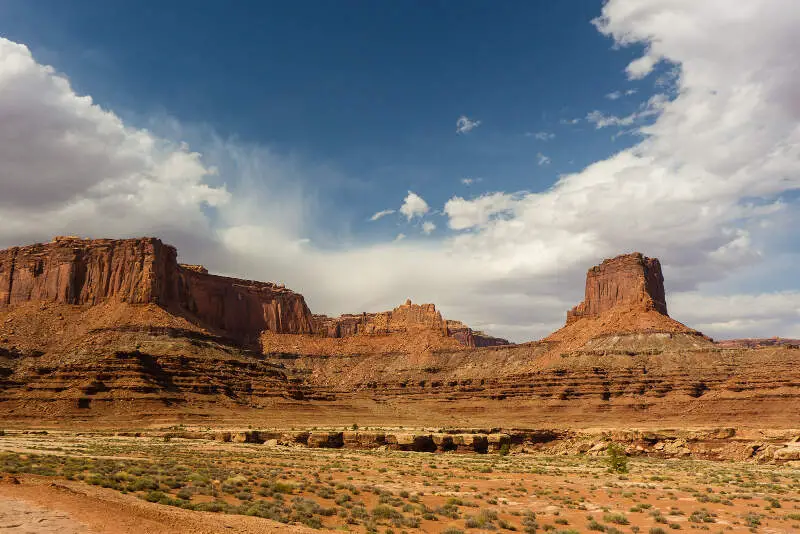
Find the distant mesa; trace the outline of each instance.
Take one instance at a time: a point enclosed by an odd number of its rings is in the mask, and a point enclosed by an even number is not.
[[[444,336],[453,338],[466,347],[478,347],[510,344],[507,340],[486,335],[481,332],[474,331],[459,321],[445,320],[433,304],[413,304],[410,298],[405,303],[389,311],[375,313],[347,314],[336,317],[329,317],[325,315],[313,315],[314,332],[325,337],[340,338],[361,335],[385,335],[426,331],[438,333]]]

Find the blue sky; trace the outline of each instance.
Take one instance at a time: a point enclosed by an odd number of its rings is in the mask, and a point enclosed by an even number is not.
[[[407,299],[436,303],[444,315],[517,341],[538,338],[563,325],[565,311],[581,299],[585,269],[608,257],[636,250],[662,259],[671,315],[715,337],[778,335],[800,337],[800,279],[794,274],[800,259],[800,121],[798,64],[794,45],[800,22],[800,5],[794,0],[684,2],[680,0],[394,2],[350,1],[256,2],[76,0],[0,1],[0,247],[46,239],[59,234],[117,237],[156,235],[177,246],[184,262],[205,264],[214,272],[281,282],[303,293],[314,312],[331,314],[388,309]]]
[[[599,14],[597,2],[461,2],[406,2],[392,5],[376,2],[242,2],[231,5],[219,2],[55,1],[34,4],[23,0],[5,1],[0,32],[12,40],[26,43],[38,59],[69,75],[77,93],[90,94],[100,106],[113,110],[132,125],[147,126],[146,117],[164,113],[185,124],[204,123],[222,136],[265,145],[335,169],[349,179],[344,188],[339,180],[329,185],[322,175],[315,180],[332,204],[348,203],[349,215],[356,221],[395,204],[410,189],[424,196],[430,204],[443,204],[456,189],[469,195],[485,191],[540,191],[550,186],[560,173],[571,172],[636,142],[632,135],[613,139],[609,131],[562,123],[597,109],[626,116],[652,93],[652,79],[640,84],[626,79],[624,67],[641,53],[641,46],[614,50],[610,39],[597,32],[590,21]],[[397,221],[392,218],[359,229],[365,237],[397,230]],[[463,115],[481,123],[467,135],[456,135],[456,120]],[[611,101],[604,95],[637,88],[638,94]],[[547,142],[531,136],[539,131],[556,136]],[[468,188],[460,184],[461,178],[482,178]],[[540,152],[551,159],[549,165],[538,165]]]

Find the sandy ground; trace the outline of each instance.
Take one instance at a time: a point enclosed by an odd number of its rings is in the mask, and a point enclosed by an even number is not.
[[[3,480],[0,484],[0,533],[38,533],[81,534],[87,533],[120,534],[209,534],[222,532],[247,534],[254,533],[287,532],[301,533],[314,531],[304,528],[284,525],[260,518],[186,511],[181,509],[154,504],[109,490],[67,481],[54,481],[45,477],[19,476],[19,484]]]
[[[81,534],[93,532],[85,525],[72,518],[69,514],[33,505],[26,501],[12,498],[3,498],[0,502],[0,532],[7,533],[48,533],[71,534]]]

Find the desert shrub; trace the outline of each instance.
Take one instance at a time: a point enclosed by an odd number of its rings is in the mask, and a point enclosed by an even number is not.
[[[628,473],[628,459],[623,447],[612,442],[607,448],[607,461],[610,471],[618,473]]]
[[[594,519],[591,519],[587,525],[587,529],[591,531],[605,532],[606,530],[606,526],[600,523]]]
[[[612,523],[623,525],[628,525],[629,521],[625,515],[620,513],[608,513],[603,516],[605,521]]]
[[[378,519],[392,519],[399,518],[403,515],[396,510],[390,506],[385,504],[380,504],[373,508],[372,513],[373,518]]]
[[[527,511],[524,516],[522,520],[523,530],[526,534],[535,534],[539,527],[538,523],[536,519],[535,513],[531,511]]]
[[[748,527],[753,528],[758,527],[761,523],[761,515],[753,513],[748,513],[744,518],[746,523]]]
[[[510,444],[506,443],[505,443],[500,446],[499,454],[502,456],[507,456],[510,452]]]
[[[699,523],[714,523],[715,521],[714,517],[705,509],[700,509],[702,510],[692,512],[688,519],[690,522]]]

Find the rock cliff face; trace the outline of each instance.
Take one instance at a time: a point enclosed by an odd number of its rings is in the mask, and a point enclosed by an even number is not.
[[[334,318],[323,315],[314,315],[314,332],[330,337],[344,337],[363,334],[389,334],[424,329],[447,334],[446,324],[441,315],[436,309],[434,304],[414,304],[409,300],[390,311],[377,313],[347,314]]]
[[[473,330],[463,323],[459,321],[451,320],[446,320],[447,325],[448,335],[458,340],[463,345],[469,347],[488,347],[506,345],[511,344],[508,340],[491,336],[479,331]]]
[[[80,305],[93,305],[110,298],[134,304],[165,302],[176,282],[177,267],[175,248],[163,245],[158,239],[104,240],[84,240],[66,237],[57,237],[50,243],[11,248],[0,252],[0,306],[9,306],[31,301],[44,301]]]
[[[647,311],[654,311],[668,316],[665,298],[664,282],[659,259],[645,257],[640,253],[632,253],[605,260],[599,265],[591,268],[587,273],[584,301],[567,312],[567,325],[583,317],[597,317],[602,313],[618,307],[625,307]]]
[[[95,305],[108,300],[134,304],[156,304],[174,311],[192,314],[204,326],[217,330],[242,343],[255,342],[263,330],[285,333],[312,333],[311,315],[302,296],[277,285],[209,275],[202,266],[178,265],[176,249],[154,238],[89,240],[72,237],[57,237],[50,243],[11,248],[0,252],[0,308],[36,301],[75,305]]]
[[[315,332],[326,337],[340,338],[366,334],[392,334],[425,330],[454,338],[466,347],[482,347],[510,344],[507,340],[492,337],[480,332],[474,331],[459,321],[444,320],[433,304],[414,304],[409,300],[390,311],[377,313],[347,314],[334,318],[323,315],[313,315]]]

